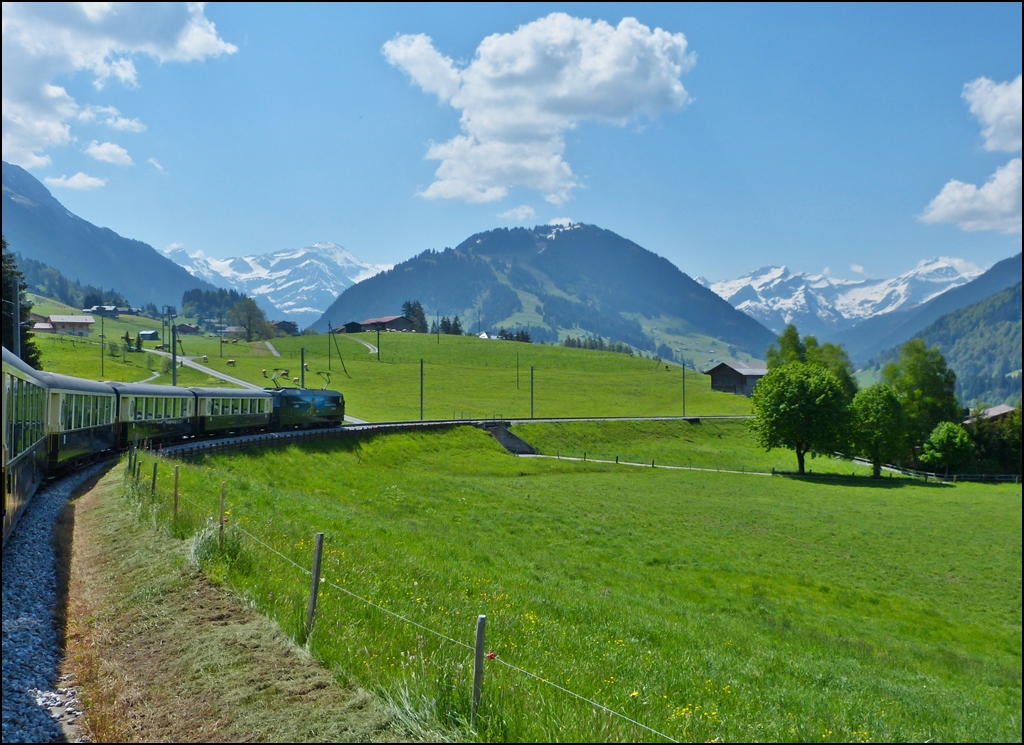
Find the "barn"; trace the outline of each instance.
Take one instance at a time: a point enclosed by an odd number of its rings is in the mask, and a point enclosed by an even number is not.
[[[733,361],[729,362],[723,362],[704,372],[711,377],[711,390],[741,395],[749,397],[752,393],[757,382],[768,373],[765,363],[759,362],[747,363]]]
[[[363,331],[385,330],[390,331],[413,331],[415,327],[414,321],[404,316],[394,315],[363,320],[360,325]]]

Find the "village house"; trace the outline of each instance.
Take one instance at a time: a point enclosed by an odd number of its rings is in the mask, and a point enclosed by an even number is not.
[[[360,324],[362,331],[374,331],[378,330],[395,331],[413,331],[415,327],[414,321],[404,316],[394,315],[377,318],[372,318],[364,320]]]
[[[92,315],[52,315],[48,317],[47,322],[52,328],[52,332],[58,334],[80,336],[86,336],[90,333],[92,325],[96,324]]]
[[[758,362],[748,363],[732,361],[733,362],[723,362],[708,370],[703,373],[711,376],[711,390],[741,395],[750,397],[757,382],[768,373],[765,363]]]

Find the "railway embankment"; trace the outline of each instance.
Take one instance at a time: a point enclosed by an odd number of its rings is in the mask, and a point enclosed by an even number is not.
[[[411,734],[399,725],[391,709],[358,686],[343,684],[283,635],[273,622],[252,610],[241,599],[209,581],[189,558],[195,542],[173,540],[140,516],[138,504],[121,492],[121,469],[114,469],[76,501],[67,601],[68,634],[62,672],[74,680],[86,701],[83,728],[95,740],[174,741],[378,741],[409,740]]]

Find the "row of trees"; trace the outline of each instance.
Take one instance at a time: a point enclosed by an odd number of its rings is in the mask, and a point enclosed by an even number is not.
[[[33,304],[25,296],[28,286],[13,254],[8,251],[8,245],[5,237],[0,237],[2,241],[2,322],[2,345],[12,352],[15,348],[14,339],[15,332],[19,335],[21,359],[34,368],[40,369],[40,353],[34,342],[27,322]],[[21,326],[15,329],[14,303],[18,304]]]
[[[791,324],[767,352],[769,373],[758,383],[751,398],[755,416],[752,426],[759,445],[769,450],[778,447],[795,450],[799,473],[805,473],[805,456],[845,451],[871,460],[876,478],[885,462],[939,469],[957,469],[971,464],[982,469],[1021,472],[1020,406],[1010,421],[990,422],[975,416],[969,429],[960,423],[964,414],[955,397],[955,375],[937,348],[929,348],[916,338],[901,346],[898,360],[886,366],[882,373],[883,381],[859,391],[850,360],[841,346],[820,343],[812,336],[801,337]]]
[[[567,336],[562,342],[563,347],[615,352],[634,356],[634,350],[630,345],[619,342],[606,341],[600,336],[594,337],[590,336],[582,337],[577,337]]]

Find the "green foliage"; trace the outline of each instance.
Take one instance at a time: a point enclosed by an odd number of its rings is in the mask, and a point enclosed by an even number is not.
[[[247,296],[234,290],[217,289],[212,291],[197,289],[190,289],[182,295],[182,315],[189,318],[194,317],[202,320],[212,320],[227,319],[233,308]]]
[[[562,342],[562,346],[569,348],[588,349],[603,351],[607,351],[634,356],[634,349],[627,344],[619,342],[605,341],[601,336],[595,337],[590,336],[582,337],[567,336]]]
[[[490,288],[481,303],[481,323],[484,328],[496,326],[514,314],[523,310],[522,303],[518,294],[510,287],[501,283],[495,283]]]
[[[982,416],[980,411],[975,411],[968,426],[974,445],[976,458],[973,470],[980,473],[1022,474],[1022,420],[1021,405],[1019,401],[1014,412],[1008,416],[992,419]]]
[[[850,437],[856,454],[871,461],[873,465],[873,476],[880,477],[882,463],[893,463],[899,460],[904,450],[905,416],[899,400],[892,388],[885,384],[876,384],[857,392],[850,407]]]
[[[276,335],[276,329],[268,323],[263,312],[251,298],[244,297],[231,308],[229,315],[229,319],[233,325],[242,326],[245,330],[245,341],[250,342],[254,339],[271,339]]]
[[[427,325],[425,313],[423,306],[418,300],[412,301],[406,300],[402,305],[402,314],[413,322],[415,331],[419,333],[427,333]]]
[[[23,275],[13,254],[9,252],[6,237],[2,237],[2,333],[2,345],[13,352],[14,344],[14,302],[18,302],[20,319],[19,339],[20,345],[20,357],[24,362],[37,369],[41,369],[40,353],[33,339],[29,314],[33,305],[24,295],[29,286],[23,280]]]
[[[784,364],[795,362],[803,362],[825,368],[833,373],[840,382],[848,401],[852,401],[859,387],[854,376],[854,367],[843,346],[830,343],[820,344],[813,335],[804,336],[802,341],[794,324],[789,324],[777,340],[778,347],[773,344],[767,349],[766,356],[767,366],[769,370]]]
[[[805,473],[805,457],[807,453],[830,453],[841,447],[845,431],[847,408],[844,391],[840,382],[831,372],[818,366],[800,362],[792,362],[773,368],[755,387],[751,400],[755,417],[752,424],[758,444],[767,450],[782,447],[794,450],[797,458],[799,474]]]
[[[983,401],[992,404],[1008,403],[1012,405],[1021,399],[1022,311],[1022,286],[1019,281],[1015,286],[1005,289],[969,306],[942,316],[915,335],[928,346],[937,346],[948,362],[949,367],[956,372],[955,393],[964,406],[975,406]],[[881,354],[878,362],[883,366],[896,358],[897,349]]]
[[[907,416],[907,429],[910,446],[921,445],[940,422],[961,420],[962,413],[955,395],[955,373],[947,367],[946,361],[937,347],[928,348],[921,339],[912,339],[901,347],[899,360],[886,366],[883,371],[883,380],[892,387],[900,401]]]
[[[944,469],[947,474],[951,468],[955,470],[969,462],[973,454],[973,446],[969,435],[962,425],[952,422],[941,422],[935,428],[924,445],[920,460],[927,466],[940,469]]]
[[[475,427],[438,433],[391,435],[209,457],[181,468],[179,524],[169,526],[174,469],[160,465],[156,505],[164,530],[187,542],[217,514],[221,481],[227,481],[228,542],[222,557],[212,541],[203,568],[299,640],[310,578],[290,562],[310,567],[315,533],[326,533],[321,588],[309,652],[343,679],[355,679],[384,697],[404,700],[455,739],[522,741],[634,741],[655,736],[501,665],[503,660],[626,714],[680,741],[1006,741],[1020,736],[1020,486],[929,485],[913,480],[830,479],[818,481],[679,471],[512,457]],[[473,654],[355,599],[337,586],[454,639],[471,643],[476,614],[487,613],[488,666],[476,734],[465,731]],[[608,447],[643,446],[642,431],[626,427]],[[282,559],[235,530],[248,531],[286,557]],[[709,438],[678,440],[679,455]]]

